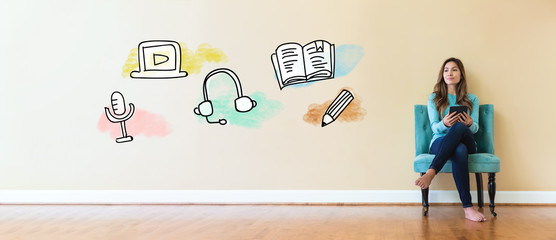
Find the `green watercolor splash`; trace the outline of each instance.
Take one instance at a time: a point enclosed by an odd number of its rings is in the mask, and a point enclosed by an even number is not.
[[[280,111],[284,109],[284,105],[277,100],[267,99],[266,95],[262,92],[256,92],[248,95],[252,99],[256,101],[257,105],[251,110],[245,113],[237,112],[235,108],[234,102],[237,97],[237,94],[234,82],[230,77],[224,74],[220,74],[212,77],[209,83],[208,90],[209,99],[212,101],[213,107],[213,115],[208,118],[212,121],[217,121],[220,119],[227,119],[227,125],[233,125],[251,128],[260,128],[263,122],[278,115]],[[207,124],[205,117],[198,116],[199,123]],[[247,95],[245,89],[245,85],[241,85],[244,89],[243,95]],[[203,101],[202,95],[198,102]]]

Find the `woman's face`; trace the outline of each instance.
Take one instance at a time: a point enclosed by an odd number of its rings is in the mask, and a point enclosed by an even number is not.
[[[461,74],[460,70],[455,62],[451,61],[447,63],[446,62],[444,69],[443,75],[445,83],[448,85],[456,85],[460,82],[461,78]]]

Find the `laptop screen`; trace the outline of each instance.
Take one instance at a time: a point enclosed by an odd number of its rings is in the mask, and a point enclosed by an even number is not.
[[[146,71],[152,70],[157,71],[174,71],[178,69],[176,57],[177,50],[174,45],[170,44],[163,44],[159,45],[150,46],[142,48],[145,66]]]

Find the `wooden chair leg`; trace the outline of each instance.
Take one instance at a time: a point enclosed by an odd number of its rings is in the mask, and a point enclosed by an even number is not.
[[[495,174],[496,173],[488,173],[489,179],[488,186],[488,190],[490,202],[490,208],[491,214],[496,217],[497,215],[498,214],[494,211],[495,207],[494,200],[496,191]]]
[[[422,195],[423,214],[423,216],[427,216],[429,208],[429,204],[428,197],[429,193],[429,189],[428,187],[425,189],[421,189]],[[426,173],[421,173],[421,177],[422,176]]]
[[[482,173],[475,173],[476,177],[477,186],[477,190],[478,204],[479,208],[482,208],[484,204],[483,187],[482,177]]]

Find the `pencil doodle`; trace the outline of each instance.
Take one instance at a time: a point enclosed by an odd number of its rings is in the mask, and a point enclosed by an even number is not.
[[[125,100],[123,96],[120,92],[116,91],[111,94],[111,107],[114,114],[110,111],[108,107],[105,107],[105,114],[109,121],[113,123],[120,123],[121,133],[122,131],[122,137],[117,138],[116,141],[118,143],[122,143],[132,141],[134,137],[127,135],[125,122],[131,118],[135,111],[135,107],[133,103],[129,103],[130,110],[126,115],[126,109]]]
[[[334,100],[329,100],[321,104],[313,104],[309,105],[307,113],[303,117],[304,121],[315,126],[321,125],[323,127],[335,121],[348,122],[363,120],[367,110],[361,107],[361,101],[351,88],[344,88],[339,92]]]
[[[354,97],[353,96],[353,95],[350,91],[343,89],[340,93],[329,106],[325,112],[325,113],[322,120],[322,127],[323,127],[331,123],[337,119],[340,115],[352,101]]]
[[[208,44],[200,44],[196,50],[188,49],[188,45],[179,41],[178,46],[181,51],[177,54],[180,58],[181,65],[177,65],[188,74],[199,74],[204,63],[210,62],[219,63],[227,61],[227,57],[221,49],[215,48]],[[122,68],[122,78],[131,77],[131,74],[135,69],[138,73],[140,68],[139,55],[139,49],[136,48],[131,49],[127,58]],[[158,64],[157,66],[161,66],[160,64],[164,64],[169,65],[169,62],[172,58],[173,53],[165,54],[158,52],[151,51],[152,54],[150,60],[151,65]],[[172,49],[176,46],[172,44]],[[167,49],[171,50],[169,45]]]
[[[208,93],[207,83],[213,76],[218,74],[223,73],[231,77],[235,84],[236,91],[237,93],[237,97],[234,101],[236,111],[243,113],[248,112],[257,106],[257,102],[249,97],[243,95],[242,87],[238,77],[232,70],[225,68],[220,68],[212,71],[207,74],[203,83],[203,96],[204,100],[194,109],[194,113],[201,116],[205,117],[207,122],[213,124],[218,123],[221,125],[225,125],[228,121],[225,119],[220,119],[217,121],[212,121],[208,118],[213,114],[214,110],[212,102],[209,98]]]
[[[271,56],[271,60],[273,65],[280,89],[282,89],[287,86],[297,84],[334,78],[334,74],[335,54],[334,45],[324,40],[317,40],[302,46],[298,43],[290,42],[279,45]]]

